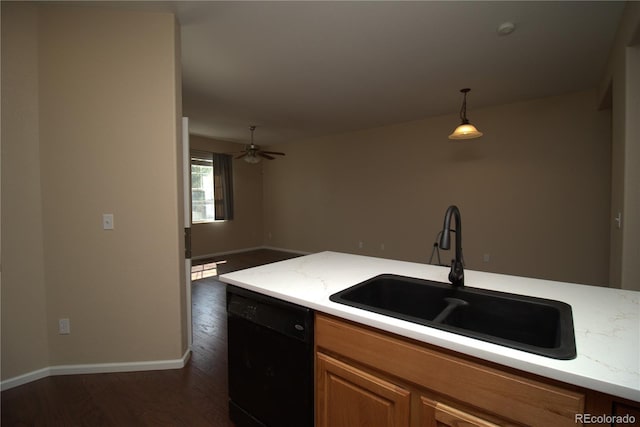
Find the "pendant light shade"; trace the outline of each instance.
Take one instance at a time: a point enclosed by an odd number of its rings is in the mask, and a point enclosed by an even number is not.
[[[454,140],[459,140],[472,139],[481,137],[483,133],[479,131],[475,126],[470,123],[466,116],[466,100],[467,94],[470,90],[469,88],[465,88],[460,90],[464,95],[462,107],[460,113],[461,123],[447,138]]]
[[[482,137],[483,133],[477,130],[475,126],[469,123],[463,123],[458,126],[448,138],[453,140],[468,139],[472,139]]]

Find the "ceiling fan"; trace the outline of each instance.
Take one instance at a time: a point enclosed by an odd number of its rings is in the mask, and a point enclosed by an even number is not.
[[[254,131],[257,127],[252,125],[249,128],[251,132],[251,144],[246,146],[239,156],[235,157],[235,159],[240,159],[244,158],[245,161],[249,163],[257,163],[261,161],[261,158],[265,158],[269,160],[275,159],[274,155],[284,156],[286,153],[279,152],[267,151],[261,150],[259,146],[254,144]]]

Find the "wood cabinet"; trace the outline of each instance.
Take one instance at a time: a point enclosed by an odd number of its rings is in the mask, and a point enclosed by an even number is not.
[[[319,406],[316,425],[324,427],[342,427],[365,426],[377,427],[392,426],[408,426],[410,411],[410,391],[326,355],[318,352],[317,361],[317,367],[318,371],[317,384]]]
[[[614,427],[623,426],[640,425],[640,405],[636,402],[621,402],[614,399],[611,412],[614,417],[611,424]]]
[[[316,399],[317,425],[322,427],[349,426],[399,426],[417,427],[521,425],[540,426],[576,426],[575,414],[585,412],[585,392],[579,388],[541,379],[450,352],[431,346],[340,319],[317,313],[316,318],[316,368],[317,394]]]

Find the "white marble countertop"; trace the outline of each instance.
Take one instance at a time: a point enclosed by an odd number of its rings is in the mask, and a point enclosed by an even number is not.
[[[378,275],[387,273],[446,282],[450,268],[333,252],[322,252],[221,275],[220,281],[305,306],[309,308],[427,343],[535,374],[640,402],[640,292],[622,290],[465,270],[465,286],[513,293],[563,301],[572,306],[577,356],[574,360],[558,360],[513,349],[329,301],[330,295]]]

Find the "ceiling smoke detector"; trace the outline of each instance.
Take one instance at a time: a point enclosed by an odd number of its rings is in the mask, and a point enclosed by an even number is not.
[[[511,34],[515,29],[515,24],[511,22],[504,22],[498,26],[497,31],[498,35],[503,36],[505,36]]]

